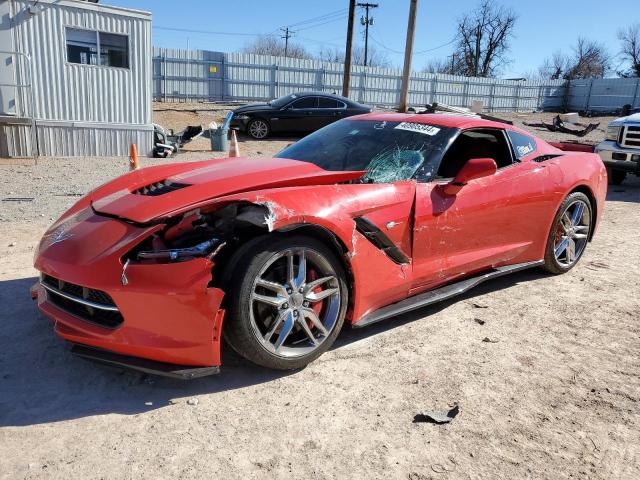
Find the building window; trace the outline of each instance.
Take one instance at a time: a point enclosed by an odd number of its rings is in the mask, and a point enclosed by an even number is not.
[[[125,68],[129,68],[128,36],[66,27],[67,62],[88,65],[96,65]]]

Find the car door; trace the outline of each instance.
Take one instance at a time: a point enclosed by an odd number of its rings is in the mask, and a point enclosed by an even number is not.
[[[316,130],[314,114],[317,109],[318,96],[306,96],[295,100],[288,105],[284,107],[272,121],[272,125],[277,123],[276,131],[287,132],[307,132]]]
[[[521,161],[513,156],[513,149],[503,129],[478,129],[462,132],[445,153],[438,171],[439,177],[435,181],[417,184],[414,225],[413,264],[414,279],[412,293],[498,266],[542,259],[547,226],[546,218],[551,207],[549,172],[544,164],[531,161]],[[498,169],[496,174],[470,181],[456,196],[446,195],[442,188],[469,159],[487,157],[496,159]]]
[[[344,118],[346,110],[346,104],[343,102],[333,98],[327,97],[318,97],[318,107],[314,115],[316,118],[316,124],[317,128],[321,128],[342,118]]]

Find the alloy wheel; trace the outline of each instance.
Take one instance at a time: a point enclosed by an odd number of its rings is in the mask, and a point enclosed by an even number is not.
[[[576,200],[570,204],[565,210],[558,221],[554,245],[554,254],[557,262],[563,267],[567,268],[575,264],[584,252],[588,239],[591,221],[589,208],[583,200]]]
[[[253,120],[249,126],[249,134],[256,139],[260,139],[264,138],[268,135],[269,129],[268,125],[264,121],[260,120]]]
[[[295,248],[276,253],[267,261],[254,280],[251,298],[250,318],[252,330],[263,347],[273,354],[287,358],[304,356],[316,350],[329,336],[335,327],[340,313],[341,297],[337,276],[330,263],[320,253],[308,248]]]

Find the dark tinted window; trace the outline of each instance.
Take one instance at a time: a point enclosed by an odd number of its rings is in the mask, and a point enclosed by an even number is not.
[[[316,108],[316,101],[317,97],[305,97],[295,101],[292,105],[294,109],[301,109]]]
[[[319,108],[342,108],[344,104],[342,102],[338,102],[337,100],[325,97],[319,97]]]
[[[453,129],[412,122],[393,122],[366,120],[341,120],[315,132],[283,150],[275,157],[293,159],[312,163],[326,170],[343,171],[366,170],[363,181],[379,183],[391,182],[418,177],[425,182],[433,178],[443,151],[454,131]]]
[[[520,159],[532,153],[536,150],[536,144],[535,139],[529,136],[512,131],[507,130],[507,133],[513,146],[516,158]]]

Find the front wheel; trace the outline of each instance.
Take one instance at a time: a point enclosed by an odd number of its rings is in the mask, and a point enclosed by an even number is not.
[[[236,253],[240,259],[234,268],[228,299],[228,322],[225,328],[225,339],[240,355],[257,364],[274,369],[290,369],[301,368],[317,358],[333,344],[343,324],[348,302],[348,292],[344,270],[340,262],[329,248],[319,241],[304,236],[287,236],[277,237],[270,235],[251,241]]]
[[[269,124],[265,120],[259,119],[252,119],[247,126],[247,132],[252,138],[260,140],[268,137],[270,133],[270,128]]]
[[[548,271],[556,274],[565,273],[576,265],[584,252],[591,232],[592,224],[592,209],[590,201],[586,195],[580,192],[574,192],[567,197],[560,206],[553,223],[548,237],[543,268]]]
[[[610,169],[608,173],[610,183],[614,185],[621,185],[626,178],[627,174],[627,172],[620,170]]]

